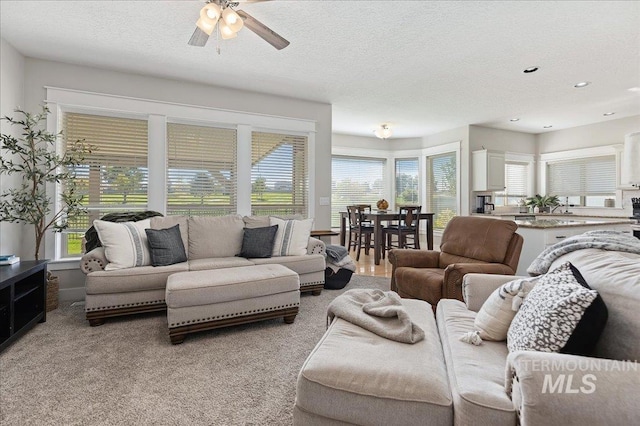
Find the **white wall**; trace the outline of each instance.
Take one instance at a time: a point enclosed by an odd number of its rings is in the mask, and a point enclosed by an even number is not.
[[[0,37],[0,116],[14,116],[13,111],[18,107],[24,106],[24,78],[25,58],[11,45]],[[25,258],[33,258],[32,254],[23,252],[21,245],[21,237],[23,226],[19,224],[0,222],[0,253],[5,254],[13,253]],[[0,192],[19,185],[20,180],[18,176],[1,175],[0,180]],[[11,126],[3,119],[0,123],[0,129],[3,134],[19,135],[19,131]],[[4,158],[7,154],[4,150],[1,154]]]
[[[629,133],[640,131],[640,115],[629,117],[566,129],[537,135],[538,153],[541,154],[576,149],[603,146],[607,145],[622,144],[624,141],[624,136]]]
[[[536,135],[513,131],[483,127],[474,125],[470,125],[469,128],[470,150],[475,151],[485,148],[489,150],[493,150],[507,152],[531,154],[533,155],[537,153]]]

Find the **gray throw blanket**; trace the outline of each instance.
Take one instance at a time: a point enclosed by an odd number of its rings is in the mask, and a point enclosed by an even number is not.
[[[385,292],[381,290],[363,289],[352,289],[339,296],[330,303],[327,314],[329,324],[336,316],[374,333],[382,337],[404,343],[415,343],[425,338],[424,332],[418,325],[414,324],[403,306],[397,293],[390,291]]]
[[[630,235],[618,231],[597,230],[586,232],[582,234],[568,238],[545,249],[531,264],[526,271],[532,275],[538,275],[546,273],[554,261],[561,256],[573,251],[591,248],[640,254],[640,239]]]
[[[338,245],[326,245],[326,253],[328,258],[331,262],[335,264],[339,262],[347,256],[348,252],[346,248],[342,246]]]

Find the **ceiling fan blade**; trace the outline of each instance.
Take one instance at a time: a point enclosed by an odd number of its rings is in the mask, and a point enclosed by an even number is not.
[[[237,14],[244,20],[244,25],[253,32],[279,50],[280,50],[288,46],[291,43],[281,36],[242,10],[236,10]]]
[[[207,43],[209,36],[198,27],[196,27],[194,32],[191,37],[188,43],[189,45],[201,47],[206,45],[205,44]]]

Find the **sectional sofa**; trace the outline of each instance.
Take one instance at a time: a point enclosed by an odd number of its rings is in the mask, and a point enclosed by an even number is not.
[[[210,270],[221,274],[227,268],[256,265],[273,264],[283,265],[297,273],[300,278],[300,291],[319,295],[324,285],[325,275],[325,244],[318,239],[310,238],[305,255],[262,258],[254,259],[239,257],[242,246],[244,229],[270,226],[269,217],[229,215],[220,217],[194,217],[180,216],[154,217],[150,219],[151,229],[164,229],[179,225],[182,241],[187,255],[188,261],[165,266],[142,266],[131,268],[111,270],[104,270],[108,263],[103,246],[96,248],[85,254],[81,260],[81,270],[86,274],[85,285],[86,292],[85,303],[86,316],[92,326],[101,325],[106,318],[118,316],[166,309],[165,294],[167,279],[170,275],[178,272]]]

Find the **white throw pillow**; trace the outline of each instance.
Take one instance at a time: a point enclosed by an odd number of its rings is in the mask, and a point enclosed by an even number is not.
[[[97,232],[102,245],[105,249],[105,255],[109,263],[106,265],[105,270],[111,270],[128,268],[151,265],[151,258],[145,229],[150,228],[150,218],[135,222],[122,222],[118,223],[99,220],[94,220],[93,224]]]
[[[532,277],[530,278],[518,279],[505,283],[493,292],[486,300],[477,314],[474,323],[475,328],[483,340],[498,341],[503,341],[507,339],[507,334],[511,323],[522,302],[527,295],[536,284],[538,277]]]
[[[281,256],[288,256],[305,255],[307,252],[307,248],[313,223],[313,219],[295,220],[285,220],[274,217],[270,217],[270,226],[278,225],[278,230],[276,234],[272,256],[274,257]]]

